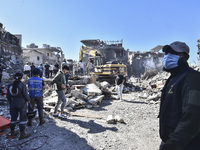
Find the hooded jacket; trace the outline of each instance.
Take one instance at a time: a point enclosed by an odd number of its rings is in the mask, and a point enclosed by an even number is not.
[[[10,108],[17,108],[19,109],[23,107],[26,103],[27,102],[31,101],[30,100],[30,98],[27,91],[26,85],[20,81],[17,88],[17,92],[16,94],[12,93],[13,83],[12,84],[8,86],[7,98],[10,105]]]

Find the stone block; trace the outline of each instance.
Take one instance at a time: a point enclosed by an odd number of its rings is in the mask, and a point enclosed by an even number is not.
[[[87,94],[88,96],[92,94],[92,95],[96,94],[94,95],[98,95],[102,94],[102,91],[93,83],[91,84],[87,84],[83,89],[82,87],[83,92]]]
[[[116,123],[116,122],[115,118],[111,115],[109,115],[106,120],[106,121],[108,124],[112,124]]]
[[[88,103],[93,105],[97,104],[101,102],[104,96],[105,95],[99,95],[101,96],[96,96],[91,99],[88,100]]]

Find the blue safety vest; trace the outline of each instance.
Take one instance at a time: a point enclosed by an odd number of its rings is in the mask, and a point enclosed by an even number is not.
[[[43,95],[42,86],[42,81],[44,80],[38,77],[31,77],[28,81],[29,95],[31,97],[40,97]]]

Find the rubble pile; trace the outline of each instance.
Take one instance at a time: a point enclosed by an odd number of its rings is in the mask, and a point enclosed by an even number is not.
[[[124,91],[128,91],[129,92],[131,91],[137,93],[136,95],[135,93],[135,98],[142,99],[143,99],[147,102],[152,104],[157,103],[158,103],[161,95],[161,90],[163,87],[166,81],[170,74],[166,72],[161,72],[151,71],[149,72],[145,72],[143,76],[141,78],[137,78],[131,77],[128,82],[126,88],[125,86]],[[128,86],[131,85],[133,86]]]
[[[13,76],[16,72],[20,71],[23,72],[23,65],[24,67],[23,61],[19,59],[14,55],[2,55],[0,61],[0,62],[2,65],[3,69],[2,78],[2,82],[6,85],[12,82],[13,80]]]
[[[111,100],[117,99],[115,87],[115,85],[112,85],[105,81],[103,82],[96,82],[96,84],[92,83],[91,82],[91,78],[89,77],[83,77],[81,78],[70,78],[74,80],[69,80],[69,83],[71,88],[67,91],[66,95],[68,103],[67,102],[66,112],[74,111],[75,110],[81,108],[89,108],[98,107],[102,100],[108,99]],[[135,97],[134,98],[142,99],[147,102],[150,103],[158,103],[161,95],[161,90],[163,87],[166,80],[169,76],[169,73],[165,72],[149,71],[151,72],[146,72],[141,78],[137,78],[131,77],[126,83],[124,88],[123,93],[135,93]],[[53,88],[44,93],[47,95],[44,99],[44,107],[48,112],[53,113],[54,112],[54,108],[57,102],[57,94]]]
[[[66,109],[67,109],[67,112],[71,111],[75,109],[82,108],[88,108],[97,107],[101,102],[104,97],[104,96],[102,93],[102,92],[99,87],[98,87],[93,83],[89,84],[83,85],[71,85],[70,93],[68,90],[66,96],[68,101]],[[51,95],[47,96],[49,97],[44,98],[44,108],[50,112],[53,112],[55,108],[50,106],[55,106],[57,102],[57,93],[54,91],[52,91]],[[81,81],[78,82],[81,83]],[[76,80],[75,82],[77,82]],[[72,84],[72,81],[71,82]]]

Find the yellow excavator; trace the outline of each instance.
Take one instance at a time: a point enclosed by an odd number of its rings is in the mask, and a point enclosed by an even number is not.
[[[127,76],[127,66],[116,61],[109,62],[105,62],[104,58],[100,51],[96,49],[89,47],[82,46],[80,49],[79,61],[88,62],[88,60],[92,60],[94,66],[94,70],[91,74],[91,75],[95,75],[97,80],[102,81],[106,81],[112,84],[113,84],[116,77],[115,76],[116,72],[119,71],[120,71],[121,74]]]

